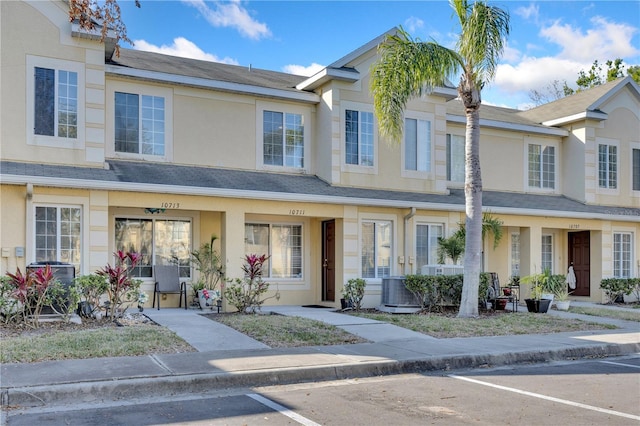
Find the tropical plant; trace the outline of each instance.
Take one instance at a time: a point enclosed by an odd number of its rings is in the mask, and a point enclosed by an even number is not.
[[[97,272],[98,275],[106,277],[108,285],[106,292],[108,300],[104,304],[106,315],[111,320],[121,317],[126,311],[129,304],[138,301],[142,281],[133,278],[132,271],[143,257],[139,253],[131,252],[124,252],[119,250],[114,254],[116,258],[116,265],[112,267],[109,263],[103,268]]]
[[[345,300],[358,312],[361,308],[361,304],[365,293],[366,281],[361,278],[354,278],[348,280],[343,289],[342,294]]]
[[[600,288],[604,290],[608,298],[609,303],[613,303],[620,297],[631,294],[638,282],[633,278],[609,278],[605,279],[601,279]]]
[[[226,280],[229,284],[224,290],[224,298],[241,313],[255,313],[267,299],[274,298],[279,299],[280,295],[277,290],[274,295],[267,297],[263,297],[269,288],[269,284],[262,279],[264,263],[268,260],[269,256],[265,255],[249,254],[245,256],[242,268],[244,275],[243,279],[237,278],[234,280]]]
[[[397,144],[401,141],[403,130],[404,110],[409,99],[431,92],[435,87],[444,86],[448,78],[461,71],[460,79],[457,89],[465,109],[466,119],[465,167],[466,251],[464,262],[464,282],[459,317],[478,317],[478,302],[479,274],[481,269],[482,185],[479,156],[481,88],[493,78],[510,29],[508,12],[481,1],[470,3],[466,0],[451,0],[451,5],[459,21],[461,29],[456,44],[456,50],[450,49],[432,41],[424,42],[413,38],[401,28],[393,35],[389,35],[380,46],[380,58],[372,67],[371,87],[374,100],[374,108],[381,134]]]
[[[200,248],[191,252],[192,261],[196,269],[200,274],[199,278],[195,286],[198,290],[206,289],[211,291],[216,290],[224,275],[222,260],[221,256],[214,246],[217,236],[211,235],[210,241],[201,245]]]
[[[438,237],[438,250],[437,248],[438,261],[441,265],[445,263],[446,258],[450,258],[454,264],[458,264],[458,260],[464,253],[465,246],[464,235],[458,231],[447,238]]]
[[[80,275],[74,279],[74,284],[80,295],[80,303],[79,314],[88,317],[95,317],[96,312],[100,310],[102,302],[101,300],[104,294],[106,294],[109,284],[105,276],[96,274],[91,274],[87,275]]]

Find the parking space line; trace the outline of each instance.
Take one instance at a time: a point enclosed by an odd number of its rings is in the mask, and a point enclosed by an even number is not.
[[[609,361],[600,361],[598,362],[609,364],[620,366],[622,366],[632,368],[640,369],[640,366],[629,364],[615,362]]]
[[[264,405],[284,415],[301,424],[307,426],[321,426],[320,424],[316,423],[311,420],[292,411],[283,406],[260,395],[256,394],[246,394],[247,396]]]
[[[516,393],[523,395],[537,398],[572,406],[608,414],[640,421],[640,416],[635,415],[602,408],[576,402],[557,398],[540,394],[504,386],[456,375],[448,375],[448,377],[494,388]]]

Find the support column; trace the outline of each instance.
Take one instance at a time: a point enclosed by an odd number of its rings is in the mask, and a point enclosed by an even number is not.
[[[242,267],[244,255],[244,236],[245,214],[244,210],[236,208],[228,209],[222,214],[221,227],[221,253],[224,259],[225,271],[225,277],[230,278],[240,278],[242,275]]]

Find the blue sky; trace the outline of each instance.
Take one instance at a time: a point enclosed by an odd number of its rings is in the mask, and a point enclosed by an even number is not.
[[[137,49],[285,72],[308,75],[333,62],[395,26],[402,26],[414,36],[424,40],[432,39],[445,46],[452,47],[458,32],[457,22],[447,1],[273,1],[267,0],[249,1],[185,0],[179,1],[141,0],[142,8],[137,10],[131,0],[121,0],[122,13],[129,37]],[[588,70],[595,59],[602,63],[609,59],[622,58],[626,65],[640,65],[640,1],[502,1],[489,2],[510,11],[512,31],[495,79],[483,92],[483,101],[490,104],[524,109],[531,104],[529,93],[531,89],[541,90],[554,80],[566,80],[573,86],[580,70]],[[133,48],[125,43],[122,47]]]

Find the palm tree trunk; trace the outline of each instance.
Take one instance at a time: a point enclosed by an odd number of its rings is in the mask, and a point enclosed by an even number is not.
[[[480,91],[474,87],[461,93],[465,107],[467,124],[466,129],[465,156],[465,200],[466,222],[464,268],[464,275],[461,304],[458,317],[478,317],[478,311],[479,274],[481,270],[482,248],[482,184],[479,151],[480,135],[479,115],[480,101]]]

